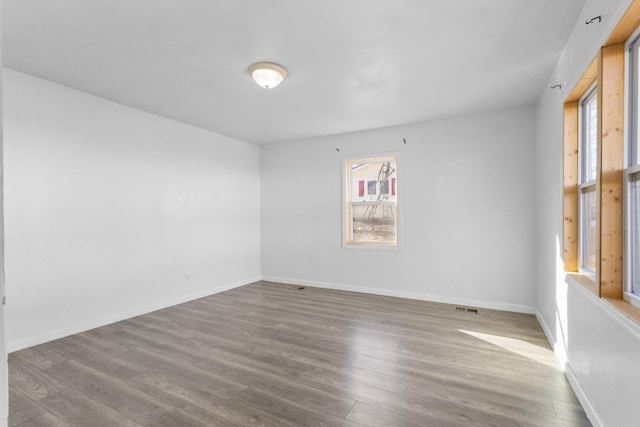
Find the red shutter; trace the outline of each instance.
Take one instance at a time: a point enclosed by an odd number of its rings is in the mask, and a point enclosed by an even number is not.
[[[396,178],[392,178],[391,183],[391,193],[394,197],[396,194]]]
[[[365,187],[365,182],[361,180],[360,182],[359,180],[359,197],[364,197]]]

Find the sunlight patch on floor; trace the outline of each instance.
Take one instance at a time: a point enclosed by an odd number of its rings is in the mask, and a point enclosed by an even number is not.
[[[496,335],[458,329],[458,331],[482,340],[529,359],[557,370],[561,370],[556,358],[552,350],[535,345],[519,339],[512,338]]]

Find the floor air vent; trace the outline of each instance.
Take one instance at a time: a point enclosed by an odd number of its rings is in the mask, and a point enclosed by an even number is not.
[[[460,311],[472,313],[478,314],[479,312],[480,311],[476,308],[470,308],[466,307],[456,306],[455,309],[456,311]]]

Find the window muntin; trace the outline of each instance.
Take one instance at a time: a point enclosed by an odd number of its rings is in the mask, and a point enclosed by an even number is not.
[[[597,169],[597,148],[598,124],[597,95],[596,88],[592,88],[580,102],[581,125],[580,129],[579,150],[579,265],[581,271],[595,279],[597,248],[597,206],[596,191]]]
[[[388,156],[345,160],[346,189],[345,212],[345,226],[344,241],[346,246],[398,247],[397,182],[397,163],[395,155]]]

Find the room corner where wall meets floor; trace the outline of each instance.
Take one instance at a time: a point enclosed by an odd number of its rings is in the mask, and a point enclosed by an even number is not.
[[[6,337],[10,350],[23,347],[258,280],[260,276],[260,190],[259,147],[137,110],[12,70],[3,69],[4,101],[6,236],[7,324]]]
[[[18,410],[10,415],[17,422],[26,418],[78,426],[90,419],[90,425],[252,425],[350,425],[456,426],[469,424],[551,426],[589,424],[533,316],[489,310],[476,314],[457,311],[450,305],[309,287],[260,282],[11,354],[12,391]]]
[[[307,283],[415,298],[476,304],[515,311],[535,312],[535,247],[529,243],[535,240],[535,229],[534,164],[521,160],[533,158],[535,137],[535,108],[525,106],[504,110],[467,114],[439,120],[348,134],[266,145],[261,148],[261,218],[262,276],[271,280]],[[398,196],[399,250],[347,248],[342,245],[342,163],[345,158],[395,152],[397,156],[397,192]],[[504,179],[517,176],[521,179]]]
[[[283,278],[267,276],[263,276],[262,281],[276,284],[304,286],[309,286],[324,289],[346,291],[371,295],[386,296],[428,302],[447,304],[453,306],[459,306],[482,309],[487,309],[526,314],[535,314],[536,311],[534,307],[491,301],[479,300],[473,300],[466,298],[462,298],[446,297],[421,293],[406,292],[390,289],[382,289],[364,286],[359,286],[294,279]]]

